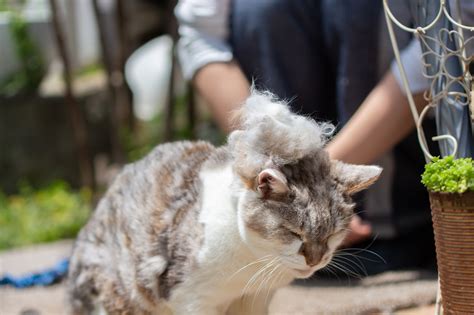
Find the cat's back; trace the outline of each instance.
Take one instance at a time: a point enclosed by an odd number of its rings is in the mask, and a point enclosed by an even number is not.
[[[98,205],[89,221],[79,234],[71,260],[70,277],[71,288],[76,297],[82,291],[85,295],[108,288],[120,293],[115,297],[115,301],[122,300],[122,304],[127,304],[125,297],[133,295],[126,286],[119,283],[136,283],[137,273],[148,260],[157,257],[168,257],[180,251],[176,244],[169,244],[170,234],[180,233],[181,226],[195,218],[200,191],[199,172],[203,164],[218,153],[218,149],[206,142],[200,141],[196,142],[184,141],[159,145],[144,158],[124,167]],[[138,287],[145,296],[147,289],[137,284],[130,287]],[[195,234],[197,240],[200,232],[196,229]],[[85,296],[82,300],[89,301],[90,297]]]
[[[139,161],[126,165],[114,181],[98,205],[91,218],[78,237],[78,242],[95,240],[97,245],[107,241],[104,234],[108,231],[113,232],[111,237],[122,233],[126,244],[141,238],[143,243],[144,234],[159,235],[169,222],[164,222],[173,219],[181,206],[195,202],[198,196],[198,174],[202,165],[217,149],[210,144],[203,141],[194,142],[188,141],[161,144]]]

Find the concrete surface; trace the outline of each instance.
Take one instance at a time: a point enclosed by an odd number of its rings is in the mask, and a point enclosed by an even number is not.
[[[279,290],[274,297],[270,306],[270,315],[305,314],[390,314],[398,309],[406,309],[398,314],[433,314],[433,307],[429,305],[435,301],[437,283],[434,275],[428,275],[413,271],[405,272],[391,272],[357,281],[353,280],[349,283],[343,279],[330,281],[317,279],[294,284]],[[65,314],[65,293],[64,286],[60,284],[46,288],[35,288],[19,290],[11,288],[0,287],[0,315],[14,315],[18,314],[29,315],[56,315]],[[71,249],[72,241],[61,241],[59,242],[3,252],[0,252],[0,274],[7,271],[15,275],[50,267],[60,259],[68,256]]]

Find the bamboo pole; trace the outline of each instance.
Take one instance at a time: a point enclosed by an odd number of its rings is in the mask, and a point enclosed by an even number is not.
[[[116,67],[114,64],[114,59],[110,50],[110,46],[107,42],[106,25],[97,0],[92,0],[93,8],[97,23],[101,50],[101,58],[107,74],[107,87],[110,101],[110,105],[108,106],[109,114],[110,134],[110,138],[112,149],[112,157],[115,162],[123,163],[125,159],[122,146],[120,142],[120,137],[119,137],[121,117],[118,105],[118,94],[114,84],[114,70]]]
[[[116,71],[120,73],[121,78],[118,88],[121,93],[121,99],[125,112],[125,118],[129,129],[132,133],[135,128],[135,121],[133,112],[132,93],[127,83],[124,78],[125,63],[130,54],[127,24],[126,9],[124,0],[116,0],[117,5],[116,16],[119,44],[118,48],[117,65]]]
[[[172,46],[171,59],[171,71],[169,79],[168,98],[164,111],[165,123],[164,121],[163,139],[165,142],[173,140],[173,136],[175,127],[174,117],[175,111],[175,94],[174,96],[175,89],[175,85],[176,59],[176,45],[178,38],[177,27],[177,23],[175,19],[173,10],[176,4],[175,0],[169,2],[166,8],[165,17],[165,28],[167,32],[171,37],[173,42]]]
[[[71,66],[64,38],[65,38],[61,25],[58,7],[56,0],[49,0],[52,13],[52,19],[57,47],[63,64],[64,70],[65,92],[65,100],[68,108],[73,130],[74,137],[78,154],[79,169],[81,178],[82,185],[90,187],[94,187],[92,162],[88,146],[87,135],[87,131],[84,117],[80,109],[73,92],[72,83]]]

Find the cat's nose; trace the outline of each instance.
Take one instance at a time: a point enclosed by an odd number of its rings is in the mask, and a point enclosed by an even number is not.
[[[299,253],[304,256],[307,265],[311,267],[318,265],[321,261],[327,249],[321,248],[321,246],[308,244],[309,243],[303,243],[301,247]]]
[[[305,256],[306,263],[309,267],[313,267],[319,264],[321,261],[323,255],[321,254],[317,255],[311,256]]]

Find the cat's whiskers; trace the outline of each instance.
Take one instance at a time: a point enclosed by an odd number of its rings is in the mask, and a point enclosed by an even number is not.
[[[329,268],[333,268],[337,271],[339,271],[346,275],[348,278],[349,280],[349,275],[345,269],[338,266],[336,262],[335,264],[334,261],[332,264],[327,266]]]
[[[366,276],[367,276],[367,271],[363,262],[362,263],[362,259],[365,260],[372,262],[381,262],[375,260],[369,259],[365,257],[359,256],[355,254],[348,252],[343,252],[341,253],[337,253],[336,256],[341,258],[344,257],[349,260],[350,259],[346,257],[352,257],[356,259],[359,263],[364,268]]]
[[[280,268],[278,271],[278,273],[273,279],[270,284],[267,288],[267,293],[265,299],[265,305],[269,305],[266,303],[268,302],[268,298],[275,282],[279,283],[277,281],[283,273],[284,268]],[[281,265],[278,266],[281,267]]]
[[[344,260],[349,261],[353,263],[362,269],[363,269],[365,274],[367,274],[367,271],[364,264],[359,257],[360,256],[347,252],[336,252],[333,257],[335,258],[339,258]],[[351,260],[349,257],[351,257],[358,261],[356,262]]]
[[[240,272],[253,265],[267,261],[271,259],[272,255],[266,255],[254,261],[253,261],[242,267],[233,273],[227,280],[228,282]]]
[[[334,267],[329,264],[327,265],[322,269],[320,270],[323,271],[327,271],[333,275],[339,280],[340,280],[339,277],[336,272],[331,269]]]
[[[278,257],[274,257],[270,262],[268,262],[264,265],[250,278],[245,286],[242,291],[241,298],[243,298],[249,289],[250,290],[252,286],[253,287],[260,276],[264,274],[267,269],[271,267],[277,258]]]
[[[365,257],[363,257],[357,256],[358,253],[365,252],[371,254],[379,259],[384,263],[386,264],[387,263],[385,259],[382,256],[375,252],[367,249],[371,244],[370,244],[365,248],[346,248],[338,250],[336,253],[344,253],[354,255],[363,259],[365,259],[371,261],[371,260]],[[354,252],[349,252],[351,251],[356,251]]]
[[[339,263],[341,265],[345,266],[351,270],[352,270],[358,273],[359,271],[365,274],[365,267],[362,265],[360,265],[354,261],[351,260],[346,257],[341,256],[337,256],[333,258],[335,262]]]
[[[341,253],[337,254],[338,258],[340,256],[348,256],[356,258],[358,261],[362,263],[362,259],[363,260],[371,262],[378,263],[383,262],[382,260],[378,259],[376,260],[367,258],[367,257],[362,256],[352,253],[348,252],[346,253]]]
[[[259,268],[249,279],[243,289],[241,293],[241,297],[244,297],[245,295],[245,294],[250,287],[253,282],[271,263],[274,259],[274,257],[271,261],[266,263]]]
[[[283,271],[283,269],[281,269],[277,268],[278,273],[276,274],[270,282],[267,287],[267,294],[265,296],[265,305],[269,305],[266,303],[268,302],[268,298],[273,287],[273,285],[278,277],[280,276]],[[278,265],[278,267],[281,267],[281,265]]]
[[[382,256],[375,252],[368,249],[376,240],[378,235],[375,235],[369,244],[363,248],[345,248],[339,249],[334,253],[338,255],[344,254],[353,256],[359,258],[358,261],[362,263],[360,259],[362,259],[373,262],[377,262],[376,260],[372,260],[366,257],[356,255],[362,252],[365,252],[370,254],[374,256],[380,260],[382,262],[386,264],[387,263],[385,259]]]
[[[254,295],[252,303],[252,309],[255,302],[255,300],[258,296],[261,290],[262,289],[266,286],[264,285],[268,285],[268,281],[270,280],[272,275],[280,266],[280,265],[277,258],[274,263],[273,265],[275,265],[273,269],[272,269],[268,272],[264,276],[258,287],[256,292]]]
[[[258,285],[257,284],[259,280],[259,278],[261,279],[259,285],[258,289],[260,288],[260,286],[266,278],[266,277],[268,273],[274,266],[277,263],[278,259],[276,256],[263,271],[262,269],[262,272],[254,281],[251,287],[252,288],[253,288]],[[254,295],[257,294],[258,290],[257,289],[254,294]]]
[[[346,257],[342,256],[336,256],[332,258],[335,260],[335,261],[345,265],[346,266],[350,267],[354,266],[355,267],[363,273],[363,275],[368,276],[368,275],[367,271],[365,267],[362,263],[358,263]],[[356,271],[355,269],[353,270]]]
[[[335,262],[337,261],[332,260],[330,264],[331,265],[338,270],[344,273],[349,276],[350,275],[356,278],[361,279],[362,279],[362,276],[353,270],[348,269],[348,267],[340,262]]]

